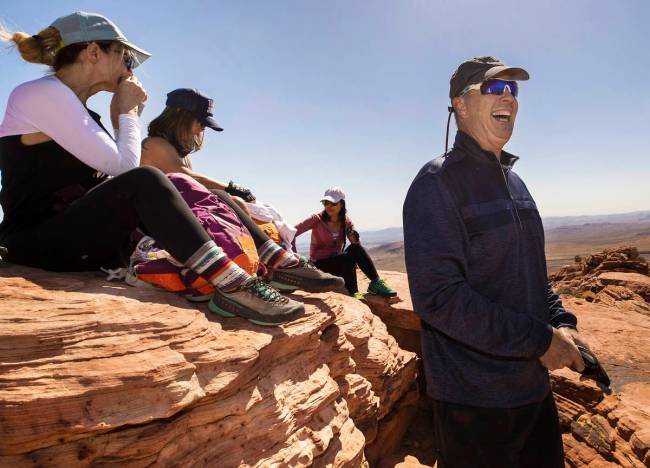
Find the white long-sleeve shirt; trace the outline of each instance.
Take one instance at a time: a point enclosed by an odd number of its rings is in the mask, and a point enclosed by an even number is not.
[[[127,114],[119,115],[119,134],[116,142],[92,118],[82,103],[70,88],[64,84],[55,75],[50,75],[18,85],[10,95],[4,119],[0,127],[0,137],[29,134],[42,132],[84,163],[102,173],[113,176],[121,174],[139,165],[141,152],[141,135],[138,117]]]

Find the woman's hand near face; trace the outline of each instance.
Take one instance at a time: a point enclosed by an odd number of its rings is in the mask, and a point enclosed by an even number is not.
[[[143,86],[135,76],[131,76],[121,81],[111,103],[111,118],[113,115],[113,107],[118,114],[116,115],[125,114],[140,115],[148,96]]]

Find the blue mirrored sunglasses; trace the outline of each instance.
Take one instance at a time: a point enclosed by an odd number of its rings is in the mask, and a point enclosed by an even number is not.
[[[503,94],[507,88],[513,97],[517,97],[518,93],[518,85],[516,81],[510,81],[494,79],[490,79],[480,83],[469,85],[463,89],[459,96],[463,96],[473,89],[480,90],[481,94],[488,94],[501,95]]]

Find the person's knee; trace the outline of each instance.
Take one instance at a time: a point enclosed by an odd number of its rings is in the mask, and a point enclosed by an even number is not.
[[[158,182],[161,180],[168,180],[166,175],[158,168],[151,166],[140,166],[133,169],[128,172],[134,179],[139,180],[143,182]]]
[[[148,190],[154,187],[166,186],[171,185],[169,180],[165,174],[159,169],[152,166],[141,166],[136,168],[132,169],[117,177],[118,178],[122,179],[122,183],[130,185],[135,189],[146,189]]]
[[[166,174],[159,169],[151,166],[142,166],[131,170],[129,173],[131,177],[131,183],[136,191],[151,196],[165,198],[169,196],[173,197],[178,191]]]

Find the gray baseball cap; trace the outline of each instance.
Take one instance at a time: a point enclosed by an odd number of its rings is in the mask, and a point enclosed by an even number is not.
[[[494,78],[508,78],[512,80],[528,80],[529,76],[528,72],[522,68],[509,66],[504,63],[500,60],[491,56],[484,56],[480,57],[475,57],[460,64],[450,79],[450,88],[449,97],[452,99],[457,96],[469,85],[481,83],[486,80]]]
[[[76,12],[69,15],[63,16],[55,20],[50,26],[56,28],[59,32],[63,42],[62,47],[73,44],[78,43],[97,41],[116,41],[120,42],[133,52],[135,59],[134,68],[149,58],[151,54],[129,42],[125,36],[113,22],[100,14],[84,12]]]

